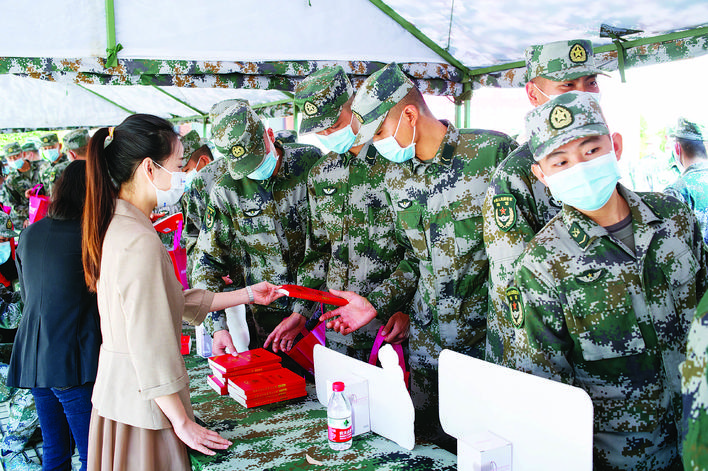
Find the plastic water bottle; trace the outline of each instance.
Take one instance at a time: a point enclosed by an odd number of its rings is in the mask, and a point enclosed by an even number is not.
[[[329,401],[327,410],[328,430],[328,438],[330,447],[334,450],[340,451],[349,449],[352,444],[353,429],[352,426],[352,411],[350,402],[344,393],[345,386],[343,382],[333,382],[333,393]]]

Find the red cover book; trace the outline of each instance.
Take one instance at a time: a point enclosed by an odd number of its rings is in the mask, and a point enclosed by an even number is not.
[[[208,385],[218,393],[221,395],[228,395],[228,389],[226,383],[219,378],[214,375],[208,375],[207,380]]]
[[[227,379],[236,376],[250,374],[280,368],[282,367],[280,363],[270,363],[265,365],[248,368],[234,372],[224,374],[210,365],[212,371],[212,375],[220,379],[225,385],[227,380]]]
[[[273,370],[229,378],[228,384],[235,392],[244,397],[249,398],[257,394],[261,394],[266,391],[279,391],[301,387],[303,390],[305,386],[305,378],[285,368],[281,368]]]
[[[211,367],[226,376],[231,373],[246,369],[271,363],[277,363],[281,362],[281,358],[276,354],[268,351],[262,348],[258,348],[234,355],[228,354],[210,357],[208,361]]]
[[[246,399],[236,394],[232,393],[230,395],[231,397],[245,407],[249,408],[283,401],[301,397],[306,396],[306,392],[304,389],[303,391],[284,396],[278,395],[273,395],[260,398],[252,399]]]
[[[298,385],[276,390],[271,390],[271,389],[255,391],[247,395],[242,394],[239,390],[235,389],[231,383],[227,381],[227,390],[230,395],[237,396],[247,400],[258,400],[272,396],[278,396],[284,398],[288,398],[294,394],[298,394],[298,396],[303,393],[307,393],[305,387]]]

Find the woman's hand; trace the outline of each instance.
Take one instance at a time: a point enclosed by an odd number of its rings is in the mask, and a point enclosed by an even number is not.
[[[285,295],[276,291],[280,287],[264,281],[251,286],[254,296],[254,303],[261,305],[267,305],[271,303],[275,300]]]
[[[195,422],[188,419],[179,425],[173,424],[174,431],[178,438],[188,446],[193,449],[201,452],[207,455],[213,455],[216,453],[212,450],[223,450],[228,448],[233,443],[221,437],[217,432],[206,429]]]

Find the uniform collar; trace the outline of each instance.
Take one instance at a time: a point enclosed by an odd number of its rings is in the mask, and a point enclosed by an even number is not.
[[[573,207],[564,204],[561,214],[562,221],[570,236],[580,248],[584,251],[598,238],[608,234],[605,228],[601,226]],[[625,199],[628,204],[633,221],[640,228],[652,225],[661,221],[654,211],[635,193],[629,190],[620,184],[618,184],[618,190],[620,195]]]
[[[153,226],[149,218],[136,207],[127,201],[119,198],[117,198],[114,213],[114,215],[118,215],[125,216],[131,218],[135,220],[141,225],[147,228],[153,229]]]
[[[690,165],[691,166],[687,167],[683,173],[683,175],[696,171],[699,171],[708,169],[708,160],[703,160]]]
[[[453,158],[455,154],[456,148],[459,143],[460,137],[460,132],[453,124],[446,120],[441,120],[439,121],[447,127],[446,132],[438,149],[434,157],[429,160],[424,162],[416,157],[411,159],[413,168],[413,170],[422,165],[427,166],[432,164],[436,164],[448,167],[452,165]]]

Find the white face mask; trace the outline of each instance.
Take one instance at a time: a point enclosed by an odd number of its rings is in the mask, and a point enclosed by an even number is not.
[[[156,191],[157,203],[157,208],[163,208],[177,204],[184,193],[186,181],[186,173],[182,172],[171,172],[156,162],[153,161],[153,163],[171,175],[171,182],[169,190],[162,190],[156,187],[152,180],[148,179]]]

